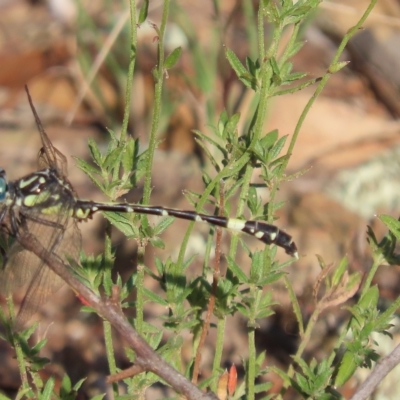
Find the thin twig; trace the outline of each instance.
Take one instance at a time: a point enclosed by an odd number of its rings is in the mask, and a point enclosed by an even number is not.
[[[134,365],[126,369],[115,374],[111,375],[107,377],[107,383],[112,383],[120,381],[124,379],[131,378],[145,371],[143,368],[137,365]]]

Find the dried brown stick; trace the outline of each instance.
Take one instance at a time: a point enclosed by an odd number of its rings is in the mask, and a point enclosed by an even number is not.
[[[390,371],[400,363],[400,345],[398,345],[390,354],[383,358],[378,361],[371,373],[368,377],[360,386],[350,400],[364,400],[370,397],[373,393],[376,388],[382,381]]]

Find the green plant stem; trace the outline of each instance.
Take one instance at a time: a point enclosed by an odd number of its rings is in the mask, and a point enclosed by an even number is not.
[[[164,71],[164,37],[169,11],[170,0],[165,0],[163,6],[163,11],[161,25],[159,31],[157,28],[158,36],[158,64],[156,74],[154,105],[151,128],[150,132],[149,145],[147,152],[145,173],[143,195],[143,204],[149,204],[151,193],[151,185],[153,158],[157,143],[157,133],[160,119],[162,94]],[[143,330],[144,295],[143,290],[145,269],[143,264],[144,258],[144,247],[141,241],[138,250],[137,285],[136,318],[136,328],[141,334]],[[146,225],[147,217],[142,217],[142,223]]]
[[[137,29],[136,4],[135,0],[130,0],[130,30],[131,34],[130,38],[130,61],[129,63],[127,80],[125,98],[125,107],[122,126],[121,129],[120,139],[122,142],[126,140],[127,130],[129,121],[129,117],[131,105],[131,97],[133,82],[133,77],[135,65],[136,58],[137,38]]]
[[[343,345],[345,338],[348,333],[348,329],[343,329],[337,341],[336,340],[336,344],[333,349],[328,359],[328,365],[332,365],[337,355],[339,348]]]
[[[264,18],[263,11],[262,2],[260,2],[260,5],[258,10],[257,19],[258,42],[258,57],[263,57],[261,56],[265,54],[264,33]]]
[[[255,328],[249,328],[248,335],[248,341],[249,357],[247,373],[247,394],[246,399],[253,400],[255,396],[255,387],[256,365],[256,357],[255,334]]]
[[[154,105],[150,135],[148,152],[147,153],[145,178],[144,179],[143,200],[143,204],[148,204],[150,199],[151,191],[151,179],[153,160],[157,142],[157,134],[161,111],[162,90],[164,78],[164,37],[169,11],[170,0],[164,0],[163,5],[163,11],[160,29],[158,31],[158,64],[156,74]]]
[[[19,342],[18,338],[14,339],[14,348],[16,353],[16,357],[18,364],[19,371],[22,383],[22,387],[24,391],[25,390],[31,389],[29,385],[28,380],[23,352]]]
[[[211,388],[214,393],[217,389],[218,380],[218,376],[220,369],[222,357],[224,340],[225,334],[226,321],[226,317],[218,319],[217,328],[217,336],[215,350],[214,358],[213,362],[212,375],[215,379],[214,378],[212,385],[211,383]]]
[[[290,281],[287,276],[288,275],[283,275],[283,279],[285,283],[286,289],[288,292],[289,298],[291,302],[294,314],[295,314],[298,326],[300,338],[304,336],[304,324],[301,309],[296,295],[293,287]]]
[[[113,346],[112,337],[111,326],[109,322],[103,319],[103,325],[105,341],[105,345],[110,374],[116,374],[116,367]],[[111,226],[110,222],[107,222],[104,251],[105,274],[111,274],[112,262],[113,254],[112,256]],[[112,384],[114,395],[118,395],[118,385],[115,383]],[[106,293],[109,297],[112,294],[106,290]]]
[[[380,257],[376,257],[368,273],[367,277],[364,282],[360,298],[362,298],[366,293],[370,287],[373,279],[375,275],[377,270],[381,264],[381,259]]]
[[[241,187],[241,193],[240,191],[239,201],[237,209],[236,216],[237,217],[242,215],[246,201],[250,183],[253,171],[253,167],[247,163],[243,179],[243,183]],[[239,238],[238,234],[234,234],[231,239],[229,251],[229,255],[233,260],[236,254]]]
[[[145,273],[144,262],[145,246],[140,242],[138,246],[137,267],[137,275],[136,286],[137,290],[136,301],[136,310],[135,327],[139,334],[143,333],[144,309],[144,294],[143,290],[144,286],[144,275]]]
[[[32,391],[28,382],[27,371],[23,352],[21,347],[19,338],[18,333],[13,333],[13,345],[16,352],[16,356],[20,375],[22,384],[22,390],[28,390]],[[6,299],[9,312],[10,316],[11,323],[14,323],[15,319],[15,314],[14,305],[13,301],[12,296],[6,297]]]
[[[275,26],[275,28],[273,31],[273,35],[271,43],[265,55],[264,53],[263,56],[264,57],[267,62],[270,58],[274,57],[276,58],[278,53],[280,42],[283,36],[283,29],[284,29],[282,25],[277,25],[279,26]],[[261,4],[260,2],[260,6],[261,8]]]
[[[318,317],[321,311],[319,307],[317,306],[312,314],[308,323],[300,344],[294,357],[296,360],[296,358],[300,358],[304,351],[311,338],[311,334],[313,330],[318,319]],[[294,371],[293,364],[291,364],[288,371],[288,375],[290,378],[293,377]]]
[[[253,1],[251,0],[247,0],[242,3],[243,5],[244,16],[246,21],[245,25],[248,38],[250,56],[253,60],[257,54],[258,49],[257,48],[257,43],[258,31],[257,31],[253,21],[255,20]]]
[[[289,57],[289,54],[292,50],[297,40],[299,35],[299,30],[301,25],[302,24],[299,23],[295,24],[289,40],[285,47],[285,51],[284,52],[280,58],[280,63],[281,65],[287,61]]]
[[[103,324],[104,334],[105,340],[105,344],[107,359],[109,367],[109,370],[111,375],[116,373],[117,371],[113,346],[112,335],[112,331],[110,322],[104,319]],[[114,394],[114,396],[118,396],[118,385],[115,381],[112,385]]]
[[[249,145],[250,152],[254,147],[258,141],[263,131],[264,126],[268,100],[269,98],[270,87],[271,69],[268,61],[264,61],[262,65],[261,80],[261,88],[259,98],[259,102],[256,113],[256,118],[254,126],[250,133],[251,135],[251,141]]]
[[[263,2],[260,2],[258,14],[258,27],[259,49],[259,58],[262,62],[261,79],[261,87],[258,107],[257,108],[256,120],[254,125],[253,136],[249,147],[252,149],[262,135],[266,118],[267,106],[268,101],[271,94],[271,87],[270,83],[272,75],[272,69],[270,65],[269,59],[276,56],[280,39],[282,36],[282,26],[274,30],[273,39],[271,45],[266,54],[264,44],[264,9]],[[273,222],[273,214],[269,212],[268,219],[269,224]],[[270,201],[274,201],[273,193],[271,190]],[[283,168],[281,171],[283,175]]]

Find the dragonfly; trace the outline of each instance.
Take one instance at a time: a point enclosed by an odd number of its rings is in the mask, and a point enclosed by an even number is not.
[[[254,220],[248,221],[157,206],[123,203],[103,203],[79,199],[67,177],[67,161],[65,156],[53,146],[43,127],[32,101],[28,88],[26,88],[28,99],[40,136],[42,145],[38,155],[38,170],[15,181],[7,181],[5,171],[0,168],[0,230],[6,241],[9,237],[17,239],[7,248],[2,248],[3,266],[0,272],[0,292],[9,296],[22,286],[27,286],[15,323],[18,329],[24,326],[48,299],[54,293],[64,284],[63,280],[44,263],[41,259],[18,243],[18,234],[21,230],[34,236],[44,248],[67,266],[78,262],[81,245],[81,234],[77,223],[92,218],[95,213],[104,212],[134,213],[174,217],[199,222],[203,222],[216,226],[246,233],[255,237],[266,244],[274,244],[284,249],[290,256],[298,258],[297,248],[291,236],[274,225]]]

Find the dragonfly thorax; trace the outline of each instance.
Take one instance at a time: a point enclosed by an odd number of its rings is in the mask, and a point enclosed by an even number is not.
[[[46,169],[28,175],[13,183],[12,188],[14,201],[17,206],[30,208],[34,207],[42,213],[48,214],[59,211],[57,208],[68,204],[72,201],[74,201],[74,196],[69,183],[59,178],[56,170],[50,169]]]

